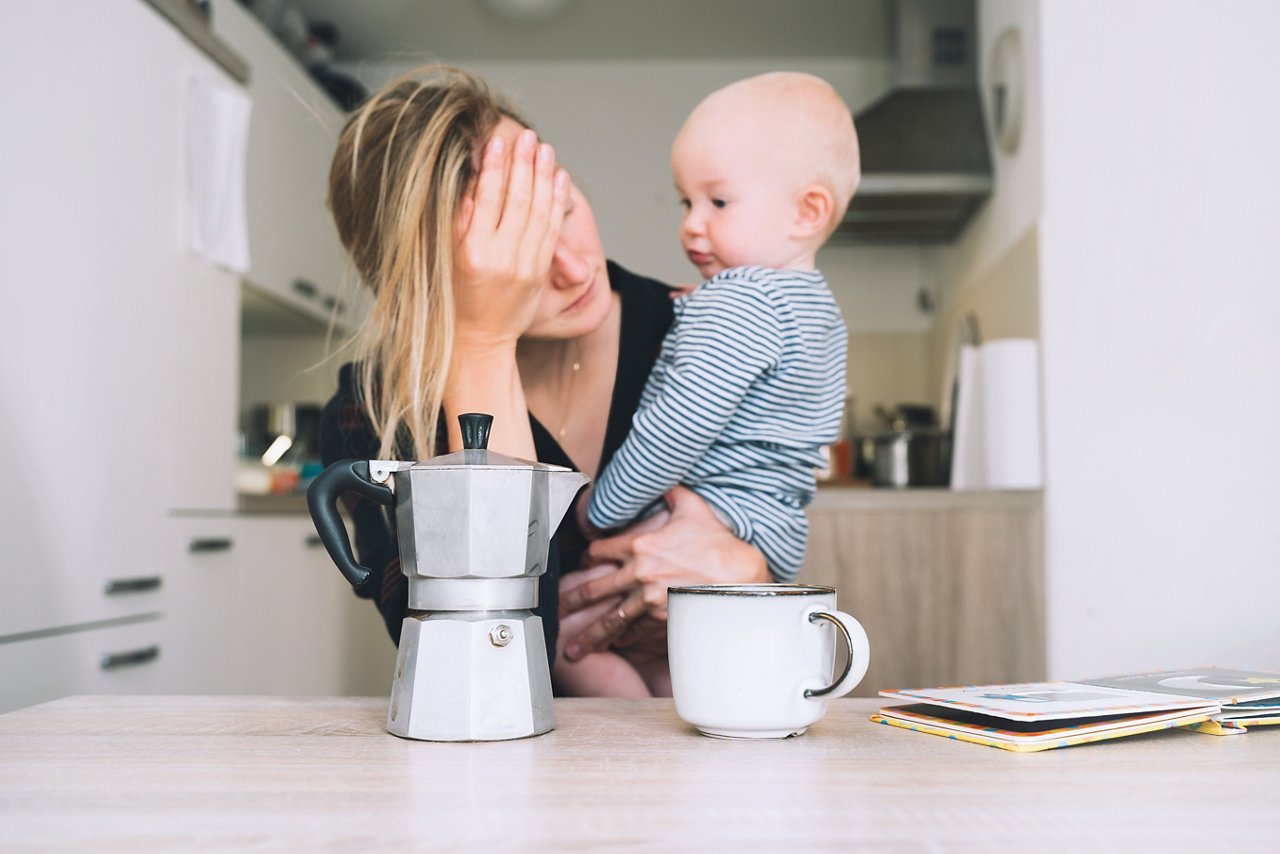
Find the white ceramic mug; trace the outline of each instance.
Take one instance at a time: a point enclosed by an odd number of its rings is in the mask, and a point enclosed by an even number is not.
[[[748,584],[678,587],[669,589],[668,644],[673,693],[678,715],[706,735],[731,738],[779,738],[801,734],[825,714],[827,700],[844,695],[860,682],[869,664],[869,645],[866,633],[855,617],[836,610],[836,591],[830,587],[790,584]],[[849,659],[844,672],[833,680],[836,633],[842,634],[849,649]]]

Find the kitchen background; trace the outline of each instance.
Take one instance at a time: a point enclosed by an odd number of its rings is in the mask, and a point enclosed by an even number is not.
[[[837,583],[845,606],[869,625],[877,662],[864,686],[1095,675],[1135,669],[1215,664],[1280,670],[1280,621],[1275,618],[1280,467],[1264,440],[1280,413],[1280,388],[1264,367],[1279,356],[1280,293],[1269,274],[1280,172],[1259,141],[1276,137],[1279,76],[1269,44],[1280,34],[1280,12],[1269,3],[1240,1],[1215,11],[1193,1],[1065,4],[1039,0],[977,0],[975,57],[994,181],[990,195],[955,240],[830,246],[819,257],[850,325],[849,381],[857,430],[872,430],[874,404],[944,403],[962,317],[976,316],[983,338],[1038,341],[1043,492],[825,489],[815,504],[809,578]],[[207,22],[184,0],[5,3],[0,91],[9,123],[0,141],[0,282],[11,310],[1,342],[0,458],[11,481],[0,514],[6,554],[0,561],[0,709],[81,691],[384,692],[393,653],[370,606],[354,601],[320,549],[296,498],[238,494],[264,491],[237,462],[255,406],[323,402],[332,391],[342,340],[362,309],[322,202],[330,152],[344,113],[262,19],[289,37],[286,4],[213,0]],[[786,66],[830,79],[858,114],[892,87],[899,59],[893,24],[909,1],[567,0],[545,24],[503,18],[496,3],[299,0],[305,19],[337,23],[337,50],[310,45],[310,61],[370,88],[431,58],[455,62],[490,78],[526,112],[590,193],[608,253],[631,268],[676,282],[690,279],[678,247],[667,147],[689,108],[710,89],[749,74]],[[236,275],[186,252],[192,75],[248,92],[253,101],[247,156],[248,272]],[[1016,144],[996,144],[994,98],[1020,117]]]

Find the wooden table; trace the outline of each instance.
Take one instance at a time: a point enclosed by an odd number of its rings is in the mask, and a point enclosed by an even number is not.
[[[557,700],[558,728],[546,736],[506,743],[436,744],[401,740],[384,733],[385,700],[357,698],[139,697],[73,697],[0,716],[0,849],[224,848],[482,850],[536,849],[863,850],[1124,850],[1275,851],[1280,844],[1280,730],[1222,738],[1175,731],[1024,756],[871,724],[875,700],[839,700],[807,735],[785,741],[735,742],[700,737],[677,718],[671,701]]]

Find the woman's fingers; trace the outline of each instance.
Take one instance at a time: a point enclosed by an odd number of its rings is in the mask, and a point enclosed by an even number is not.
[[[580,611],[569,614],[560,620],[560,626],[559,633],[562,640],[567,641],[571,640],[584,631],[593,623],[614,612],[624,603],[624,597],[619,596],[604,600]]]
[[[524,129],[513,138],[496,136],[487,142],[473,192],[459,203],[455,227],[456,236],[454,291],[458,323],[455,334],[455,346],[487,348],[512,342],[527,330],[536,310],[540,292],[549,279],[550,264],[563,215],[565,193],[558,192],[554,151],[548,146],[539,146],[535,132]],[[544,249],[549,240],[552,250]]]
[[[559,614],[563,616],[582,609],[607,598],[623,594],[630,594],[637,586],[633,570],[626,568],[620,568],[569,589],[562,591],[559,598]]]
[[[462,199],[460,204],[454,230],[455,241],[462,241],[470,231],[476,208],[474,197],[468,195]]]
[[[612,611],[593,624],[575,638],[571,638],[564,651],[566,659],[576,661],[591,652],[607,649],[625,630],[630,623],[645,614],[645,607],[641,593],[637,590],[632,592],[617,609]]]
[[[668,295],[670,299],[674,300],[692,293],[700,286],[696,283],[684,284],[678,285],[672,288]]]
[[[587,564],[607,562],[622,564],[632,558],[635,538],[645,533],[663,528],[670,521],[670,512],[666,509],[662,509],[641,521],[632,525],[619,534],[593,541],[587,549]]]
[[[494,137],[487,145],[470,210],[463,210],[459,220],[471,222],[462,234],[470,253],[477,255],[475,267],[505,270],[504,276],[518,283],[534,285],[542,283],[550,266],[568,195],[567,175],[560,179],[553,147],[538,143],[535,132],[525,129],[515,138],[514,147],[500,137]],[[500,266],[491,263],[500,258]]]
[[[605,563],[609,562],[621,564],[632,558],[633,554],[632,544],[638,534],[627,532],[594,541],[588,546],[587,557],[589,563]]]
[[[551,214],[538,251],[536,270],[547,270],[551,267],[566,213],[569,195],[569,174],[562,168],[557,168],[552,178],[552,193]]]
[[[665,650],[667,631],[665,617],[661,618],[655,617],[651,610],[647,615],[629,623],[627,627],[615,641],[613,645],[617,647],[627,647],[649,645],[660,645]]]
[[[560,577],[559,588],[561,593],[575,589],[586,583],[616,572],[618,568],[616,564],[601,564],[597,566],[592,566],[575,571],[568,572]]]
[[[474,207],[467,233],[486,235],[490,234],[496,229],[502,214],[506,188],[507,166],[506,142],[502,137],[494,136],[489,141],[485,149],[474,195]]]
[[[527,225],[533,192],[534,170],[534,160],[538,147],[536,135],[532,130],[526,129],[520,132],[510,164],[504,203],[501,210],[501,217],[496,229],[516,246]]]
[[[546,265],[542,264],[543,253],[542,249],[552,222],[557,167],[553,147],[543,144],[538,146],[535,156],[530,205],[527,222],[521,237],[519,250],[521,262],[528,267],[522,272],[527,276],[536,276],[549,268],[550,258],[546,258]]]

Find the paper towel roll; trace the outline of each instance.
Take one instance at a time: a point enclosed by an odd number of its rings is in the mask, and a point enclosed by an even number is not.
[[[1038,343],[1030,339],[1001,339],[982,344],[980,361],[984,480],[986,488],[1014,490],[1040,489],[1043,485],[1041,455]]]
[[[980,350],[977,346],[965,345],[958,350],[955,398],[953,419],[951,486],[954,490],[976,490],[985,488],[984,439],[982,420]]]

